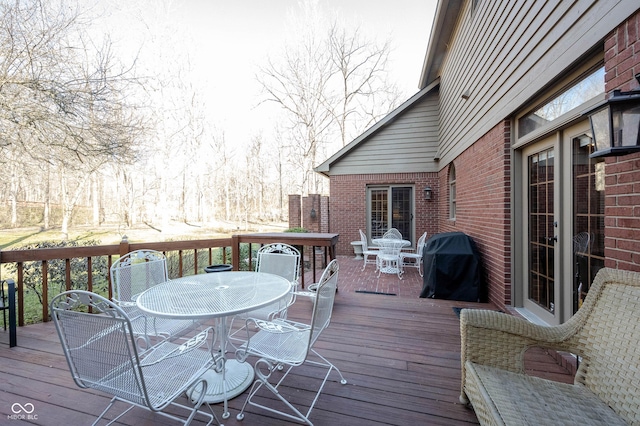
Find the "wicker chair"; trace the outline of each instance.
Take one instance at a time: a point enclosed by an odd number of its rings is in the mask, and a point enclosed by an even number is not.
[[[113,396],[110,403],[93,424],[97,424],[117,401],[128,403],[130,407],[110,421],[114,422],[134,407],[144,408],[188,425],[196,415],[200,418],[204,416],[210,425],[214,420],[219,424],[216,415],[208,405],[210,413],[200,410],[206,391],[206,383],[201,378],[202,374],[218,363],[213,357],[211,348],[207,347],[214,339],[208,335],[214,331],[209,327],[188,340],[182,339],[172,342],[166,340],[142,352],[137,348],[132,324],[124,310],[104,297],[86,291],[74,290],[59,294],[51,301],[51,313],[73,379],[79,387],[98,390]],[[190,407],[174,401],[192,387],[202,387],[201,398]],[[176,407],[189,413],[185,420],[176,416]],[[169,406],[173,407],[170,413],[162,411]]]
[[[510,315],[486,310],[462,309],[461,316],[462,403],[471,403],[482,425],[564,424],[597,425],[640,425],[640,300],[640,273],[606,269],[599,270],[582,306],[574,316],[560,326],[540,326]],[[524,375],[524,354],[529,347],[540,347],[572,353],[579,357],[580,361],[573,385]]]
[[[243,363],[249,355],[259,357],[255,364],[256,379],[240,412],[236,417],[242,421],[247,404],[252,405],[297,421],[311,425],[309,417],[331,372],[335,370],[340,377],[342,385],[347,383],[337,367],[317,352],[313,347],[323,330],[329,326],[336,292],[339,268],[337,261],[333,259],[325,269],[318,284],[310,325],[278,318],[272,321],[248,319],[246,329],[250,331],[257,327],[259,331],[248,336],[247,343],[236,352],[238,359]],[[293,368],[305,363],[328,369],[308,409],[304,414],[287,400],[287,394],[280,386]],[[288,409],[287,413],[259,403],[255,400],[265,400],[256,394],[263,387],[268,388]],[[280,365],[289,366],[283,375],[276,379],[272,374]],[[265,403],[273,406],[273,401]],[[271,384],[270,379],[277,382]]]
[[[118,259],[110,268],[110,274],[113,285],[114,293],[112,300],[126,312],[132,324],[132,331],[138,339],[138,345],[142,348],[151,346],[155,341],[169,338],[184,331],[195,324],[192,320],[177,320],[147,316],[139,310],[136,304],[136,299],[141,292],[155,285],[169,281],[168,276],[166,258],[163,253],[153,250],[142,249],[130,252]]]

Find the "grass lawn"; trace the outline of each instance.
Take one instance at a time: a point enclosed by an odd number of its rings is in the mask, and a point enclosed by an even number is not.
[[[153,227],[142,224],[135,227],[125,229],[120,226],[107,224],[97,227],[86,225],[70,227],[69,240],[83,241],[96,240],[102,245],[117,244],[121,241],[123,236],[127,235],[129,242],[150,242],[171,241],[225,237],[234,233],[247,232],[277,232],[286,230],[288,226],[286,223],[267,224],[251,224],[247,226],[234,223],[221,222],[212,226],[201,226],[175,222],[171,222],[169,226],[165,228]],[[60,241],[64,239],[59,227],[44,231],[39,227],[25,227],[27,228],[0,229],[0,250],[14,249],[43,241]]]

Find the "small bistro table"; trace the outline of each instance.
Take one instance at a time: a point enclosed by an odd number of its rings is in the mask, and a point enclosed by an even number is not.
[[[204,376],[207,381],[207,390],[204,400],[209,403],[224,402],[223,418],[229,418],[228,399],[238,396],[250,385],[254,377],[253,367],[248,363],[241,363],[234,359],[226,360],[228,330],[226,321],[228,317],[254,310],[282,300],[290,294],[291,283],[283,277],[267,273],[230,271],[207,274],[202,274],[178,278],[150,288],[141,293],[137,299],[137,305],[146,314],[159,317],[187,320],[198,320],[215,319],[220,343],[219,349],[223,360],[223,367],[220,373],[210,369]],[[193,389],[191,398],[197,397]]]

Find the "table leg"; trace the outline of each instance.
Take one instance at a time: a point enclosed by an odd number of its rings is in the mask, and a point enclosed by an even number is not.
[[[211,403],[224,402],[222,418],[226,419],[230,417],[228,409],[228,400],[241,394],[252,384],[254,377],[254,370],[250,363],[242,363],[234,359],[227,360],[226,356],[228,331],[226,318],[221,318],[217,320],[218,335],[220,336],[220,352],[222,355],[222,368],[219,372],[214,369],[205,372],[202,377],[207,381],[207,390],[205,395],[204,402]],[[200,395],[200,391],[196,388],[192,388],[188,393],[189,398],[193,401],[197,400]]]

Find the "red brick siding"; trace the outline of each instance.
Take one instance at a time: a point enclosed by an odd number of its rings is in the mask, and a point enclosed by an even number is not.
[[[352,241],[359,241],[359,229],[366,230],[366,193],[368,185],[404,184],[415,186],[415,225],[417,237],[426,231],[429,237],[438,231],[437,205],[438,191],[436,190],[431,201],[424,200],[423,188],[428,185],[434,188],[438,188],[438,179],[436,173],[402,173],[398,174],[377,174],[339,175],[330,177],[330,213],[329,232],[339,234],[337,253],[341,255],[353,254]]]
[[[606,175],[605,184],[605,266],[625,270],[640,271],[640,153],[626,156],[607,158],[605,171]],[[605,38],[605,89],[607,93],[617,89],[624,91],[636,90],[640,87],[634,76],[640,72],[640,11],[639,10]]]
[[[288,196],[288,219],[290,228],[297,228],[302,226],[301,213],[301,196],[298,194],[292,194]]]
[[[633,15],[631,16],[605,39],[605,91],[608,93],[616,89],[624,91],[634,90],[638,88],[638,84],[634,76],[640,72],[640,38],[638,37],[640,30],[640,10]]]
[[[510,207],[510,122],[506,120],[495,127],[454,160],[456,175],[456,220],[449,220],[449,189],[448,185],[449,175],[449,166],[440,172],[440,232],[463,232],[472,237],[480,249],[484,266],[486,282],[489,289],[489,300],[502,307],[511,303],[511,294]]]
[[[320,201],[321,196],[318,194],[310,194],[306,197],[303,197],[302,202],[303,205],[302,210],[302,220],[303,226],[307,231],[312,232],[320,232],[321,227],[321,223],[322,213]],[[311,211],[313,208],[316,212],[316,217],[314,218],[311,217]]]

